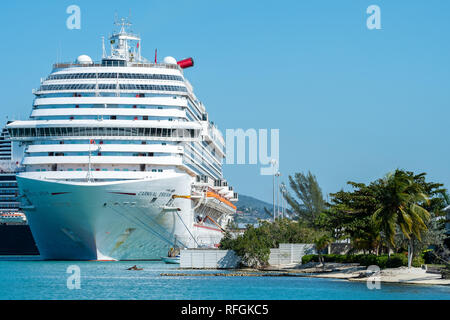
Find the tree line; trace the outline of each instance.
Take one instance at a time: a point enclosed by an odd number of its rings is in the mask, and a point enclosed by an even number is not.
[[[389,255],[393,252],[407,252],[408,260],[408,268],[412,266],[413,258],[432,245],[434,254],[442,261],[448,261],[448,250],[443,243],[446,237],[444,208],[450,204],[450,198],[443,184],[426,181],[426,173],[415,174],[412,172],[398,169],[368,184],[349,181],[350,191],[341,190],[335,193],[331,193],[329,201],[325,200],[317,179],[312,173],[297,173],[289,177],[290,191],[284,194],[292,212],[296,214],[296,220],[278,219],[273,222],[264,221],[257,227],[249,226],[243,235],[234,238],[230,232],[226,234],[221,243],[222,248],[235,250],[242,258],[245,264],[255,267],[262,267],[267,265],[270,248],[275,248],[281,242],[315,243],[319,254],[319,261],[324,262],[320,252],[332,243],[341,240],[350,240],[352,250],[377,255],[385,253]]]

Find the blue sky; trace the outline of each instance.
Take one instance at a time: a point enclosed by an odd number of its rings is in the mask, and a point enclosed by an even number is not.
[[[196,67],[186,70],[185,75],[194,86],[196,94],[205,104],[211,118],[224,133],[227,128],[280,128],[280,170],[284,181],[295,172],[310,170],[316,175],[325,193],[334,192],[344,187],[348,180],[368,182],[396,168],[427,172],[431,180],[450,184],[449,114],[450,38],[449,1],[381,1],[377,0],[241,1],[230,0],[162,1],[56,1],[2,3],[1,18],[4,38],[0,52],[2,63],[0,119],[26,117],[30,114],[33,97],[30,90],[39,86],[39,79],[47,76],[58,56],[64,61],[71,61],[81,54],[88,54],[95,60],[101,59],[101,37],[110,35],[115,12],[120,16],[131,16],[134,30],[142,36],[142,54],[151,60],[157,47],[159,57],[170,55],[178,59],[193,56]],[[225,165],[224,170],[227,178],[238,192],[271,201],[272,195],[272,176],[260,176],[258,165]],[[66,8],[73,3],[81,8],[81,30],[67,30],[66,25]],[[381,30],[368,30],[366,26],[366,8],[373,3],[381,8]]]

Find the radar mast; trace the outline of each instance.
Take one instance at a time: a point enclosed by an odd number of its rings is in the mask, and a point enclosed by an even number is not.
[[[125,17],[115,21],[114,25],[121,27],[119,32],[115,32],[109,37],[110,43],[110,55],[105,59],[116,60],[124,60],[127,62],[141,62],[144,60],[141,55],[141,41],[140,37],[128,31],[132,24]]]

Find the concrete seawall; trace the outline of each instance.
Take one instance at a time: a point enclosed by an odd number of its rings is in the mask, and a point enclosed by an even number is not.
[[[237,268],[240,262],[240,258],[236,255],[234,251],[230,250],[208,249],[188,249],[186,250],[181,250],[180,255],[180,268],[199,269],[228,269]]]

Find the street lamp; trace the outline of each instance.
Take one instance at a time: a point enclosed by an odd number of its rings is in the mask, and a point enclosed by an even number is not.
[[[280,193],[279,184],[279,178],[281,175],[282,174],[278,171],[275,175],[277,178],[277,218],[280,214],[280,210],[279,206],[280,208],[279,201],[279,191]]]
[[[286,202],[285,195],[287,191],[285,184],[282,181],[280,188],[281,196],[282,206],[281,211],[282,209],[282,215],[284,218],[285,214],[285,208],[287,204]]]
[[[277,160],[272,158],[270,162],[273,168],[273,207],[274,223],[276,218],[275,207],[275,165],[277,164]]]

